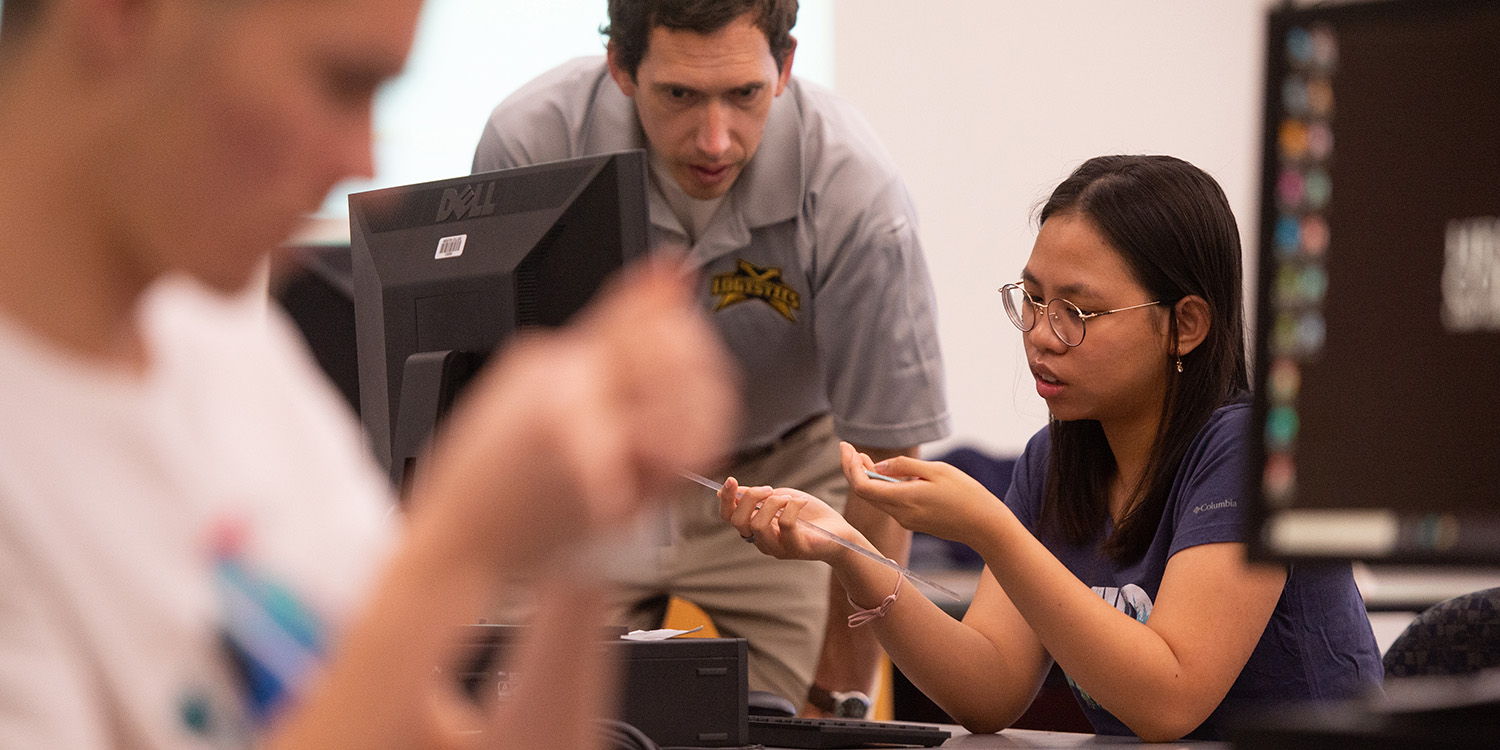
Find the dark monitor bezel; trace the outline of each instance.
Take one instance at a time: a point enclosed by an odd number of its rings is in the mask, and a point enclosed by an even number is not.
[[[403,494],[410,478],[407,470],[468,378],[521,327],[559,325],[585,304],[606,276],[648,252],[650,224],[646,194],[647,164],[644,150],[594,155],[350,194],[349,199],[353,280],[361,419],[378,460]],[[425,315],[427,320],[449,318],[467,330],[452,333],[465,344],[428,349],[419,339],[430,339],[416,320]],[[439,244],[460,234],[468,238],[462,254],[447,257]],[[424,379],[419,394],[400,381],[414,372]],[[461,316],[455,310],[481,311],[482,315]],[[469,307],[445,302],[467,297]],[[569,265],[571,258],[587,267]]]

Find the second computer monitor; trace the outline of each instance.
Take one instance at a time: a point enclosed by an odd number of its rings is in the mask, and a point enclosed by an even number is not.
[[[612,272],[647,251],[649,226],[644,152],[632,151],[582,158],[353,194],[349,197],[361,417],[377,455],[397,487],[404,487],[411,467],[437,423],[472,374],[519,328],[560,326],[584,305]]]
[[[1278,559],[1351,558],[1384,563],[1500,564],[1500,102],[1500,3],[1484,0],[1388,0],[1273,11],[1268,38],[1257,338],[1257,386],[1252,544],[1257,554]]]

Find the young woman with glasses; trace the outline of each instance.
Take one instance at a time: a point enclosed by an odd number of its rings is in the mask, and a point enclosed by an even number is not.
[[[1252,565],[1246,561],[1243,525],[1248,414],[1239,232],[1223,192],[1210,176],[1182,160],[1158,156],[1115,156],[1090,159],[1058,186],[1040,212],[1040,230],[1020,280],[1001,288],[1008,317],[1021,330],[1029,366],[1052,419],[1028,444],[1003,503],[972,478],[943,463],[900,457],[876,464],[844,445],[844,468],[850,487],[911,529],[967,544],[988,563],[966,616],[957,622],[901,582],[897,573],[795,526],[801,518],[867,547],[869,543],[818,500],[792,489],[740,488],[732,479],[721,494],[721,514],[768,555],[828,561],[858,610],[850,624],[872,626],[893,660],[918,687],[971,731],[995,731],[1009,725],[1028,707],[1054,661],[1062,667],[1096,731],[1154,740],[1222,736],[1231,713],[1278,702],[1348,698],[1380,682],[1381,662],[1350,568]],[[880,482],[866,471],[901,479]]]

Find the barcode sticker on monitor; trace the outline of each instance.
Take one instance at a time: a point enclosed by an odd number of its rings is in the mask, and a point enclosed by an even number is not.
[[[467,234],[461,235],[444,237],[439,240],[436,251],[435,259],[442,259],[456,257],[461,255],[466,244]]]

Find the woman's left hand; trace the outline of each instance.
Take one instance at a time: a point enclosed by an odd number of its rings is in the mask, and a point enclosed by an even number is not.
[[[949,464],[901,456],[888,459],[876,464],[867,455],[857,452],[849,443],[841,443],[843,469],[851,491],[887,513],[906,529],[968,544],[968,537],[995,516],[1006,512],[1004,504],[976,480]],[[868,477],[867,470],[900,480],[896,482]]]

